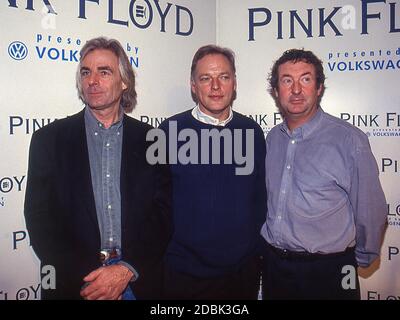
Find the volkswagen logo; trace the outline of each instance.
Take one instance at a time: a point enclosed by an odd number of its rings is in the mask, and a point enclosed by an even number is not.
[[[10,57],[16,60],[21,60],[25,59],[28,53],[28,49],[25,44],[19,41],[14,41],[9,45],[8,50]]]

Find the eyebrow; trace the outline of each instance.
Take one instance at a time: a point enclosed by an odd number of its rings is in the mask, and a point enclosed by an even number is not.
[[[104,70],[105,70],[113,72],[113,69],[111,67],[107,66],[100,66],[96,69],[101,71]]]
[[[205,72],[197,75],[200,77],[201,76],[210,76],[213,74],[210,72]],[[230,75],[232,74],[228,71],[223,71],[225,72],[218,73],[217,76],[226,75]]]
[[[111,67],[107,66],[101,66],[97,67],[97,70],[101,71],[106,70],[112,72],[113,72],[113,69]],[[80,71],[90,71],[90,68],[84,66],[82,67],[81,67]]]
[[[288,74],[283,74],[282,76],[281,74],[281,78],[286,77],[294,77],[292,75]],[[300,77],[302,77],[306,75],[311,75],[311,72],[306,72],[300,75]]]

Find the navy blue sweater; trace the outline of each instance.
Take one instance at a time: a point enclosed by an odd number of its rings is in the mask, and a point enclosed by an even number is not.
[[[179,135],[180,130],[187,128],[194,129],[199,137],[198,158],[201,163],[201,152],[200,133],[202,129],[213,129],[222,130],[228,127],[234,137],[232,129],[243,129],[240,138],[245,146],[245,129],[254,129],[254,171],[248,175],[235,175],[236,167],[234,155],[232,164],[178,164],[170,164],[173,178],[173,205],[174,233],[167,251],[167,263],[174,270],[200,277],[213,277],[236,271],[250,257],[255,254],[259,239],[261,225],[265,221],[266,207],[265,172],[265,142],[262,130],[256,122],[234,111],[233,119],[225,127],[221,127],[205,124],[195,119],[190,110],[171,117],[162,123],[160,127],[169,135],[169,125],[170,121],[176,121]],[[187,140],[183,142],[177,142],[178,150]],[[225,140],[221,138],[221,150],[223,150]],[[212,151],[209,147],[210,163]],[[243,147],[242,155],[247,150]],[[225,158],[221,156],[221,163]],[[237,145],[237,140],[232,143]]]

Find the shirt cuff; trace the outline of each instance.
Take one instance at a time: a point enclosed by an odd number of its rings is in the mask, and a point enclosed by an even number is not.
[[[117,265],[121,265],[124,266],[130,270],[133,274],[132,279],[131,277],[130,282],[134,282],[135,281],[139,278],[139,274],[138,273],[131,265],[126,262],[121,260],[122,261],[117,262]]]

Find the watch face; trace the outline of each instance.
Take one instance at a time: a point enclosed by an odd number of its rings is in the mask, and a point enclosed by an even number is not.
[[[108,261],[109,256],[110,256],[109,252],[104,250],[105,251],[100,251],[100,260],[103,265],[107,259]]]
[[[120,259],[121,255],[121,250],[117,248],[114,248],[110,249],[105,249],[100,251],[100,257],[99,255],[100,261],[104,266],[109,261],[112,259]]]

